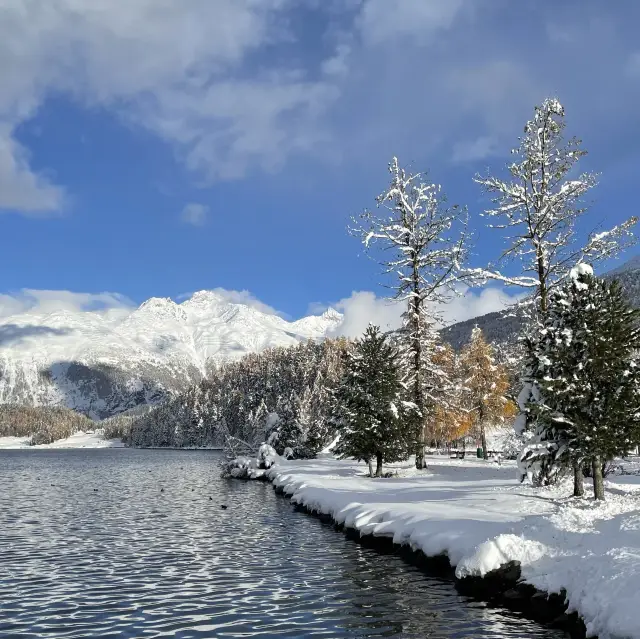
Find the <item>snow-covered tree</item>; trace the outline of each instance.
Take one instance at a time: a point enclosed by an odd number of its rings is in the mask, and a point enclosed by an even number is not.
[[[607,231],[594,230],[582,246],[577,238],[582,231],[578,225],[586,209],[585,196],[596,183],[596,175],[589,173],[578,174],[576,164],[587,152],[581,148],[581,141],[575,138],[564,140],[565,110],[557,99],[551,97],[535,108],[534,117],[526,123],[519,145],[512,152],[517,159],[507,167],[511,178],[506,180],[493,176],[476,176],[475,180],[493,199],[496,208],[487,211],[486,216],[494,220],[489,227],[505,230],[509,233],[508,244],[501,257],[501,262],[519,262],[521,274],[512,277],[504,275],[499,271],[476,269],[475,274],[527,289],[537,302],[536,309],[546,313],[550,291],[566,278],[571,268],[576,264],[584,261],[592,263],[610,258],[630,243],[632,237],[631,228],[639,221],[635,216]]]
[[[338,455],[368,462],[372,473],[372,460],[376,460],[376,476],[381,476],[384,462],[391,462],[405,459],[409,456],[412,439],[411,426],[406,419],[408,410],[402,399],[403,387],[401,382],[397,352],[376,326],[369,326],[364,335],[345,355],[344,372],[340,383],[334,393],[335,400],[333,419],[339,428],[340,440],[334,451]]]
[[[510,286],[522,287],[530,293],[524,302],[530,321],[525,329],[532,333],[547,314],[550,293],[564,281],[575,264],[588,261],[592,263],[613,257],[633,241],[632,227],[639,221],[635,216],[607,231],[596,229],[589,234],[586,243],[580,243],[579,236],[585,232],[579,225],[586,210],[585,197],[597,182],[593,173],[577,173],[577,163],[586,153],[577,138],[565,140],[565,111],[558,99],[550,98],[535,108],[534,117],[526,123],[519,145],[512,152],[516,159],[508,166],[509,178],[505,180],[494,176],[476,176],[476,180],[493,199],[495,207],[485,213],[493,221],[489,226],[508,232],[507,246],[500,258],[499,263],[517,263],[520,274],[508,276],[497,270],[473,269],[472,273],[481,278],[498,280]],[[518,401],[522,411],[516,423],[519,434],[531,430],[530,413],[522,408],[536,399],[537,390],[530,374],[525,372]],[[530,351],[525,357],[530,360],[533,355]]]
[[[602,464],[634,447],[640,438],[640,364],[637,359],[640,346],[640,311],[632,309],[618,284],[595,278],[591,266],[581,264],[572,270],[569,282],[551,294],[549,308],[541,329],[531,349],[529,371],[537,389],[535,400],[529,401],[526,408],[535,419],[535,432],[521,459],[524,467],[549,475],[559,468],[573,466],[575,470],[575,494],[581,494],[581,467],[586,461],[592,468],[595,498],[604,499]]]
[[[456,206],[448,207],[440,186],[425,181],[425,175],[421,173],[407,173],[399,164],[397,157],[388,165],[392,178],[389,188],[377,198],[378,207],[385,210],[382,216],[367,210],[350,232],[359,235],[368,249],[377,242],[389,257],[381,257],[384,273],[390,277],[395,299],[407,303],[400,337],[402,362],[410,400],[419,408],[416,417],[419,434],[416,450],[416,467],[426,467],[425,451],[429,414],[435,404],[431,399],[432,389],[440,384],[442,373],[434,364],[431,356],[436,351],[439,337],[436,330],[439,318],[436,309],[437,305],[447,301],[457,292],[456,286],[461,276],[461,266],[466,256],[466,210]]]
[[[301,432],[297,411],[298,399],[293,391],[289,396],[280,397],[275,409],[278,419],[268,438],[268,443],[273,446],[279,455],[283,455],[286,448],[289,448],[295,452],[299,445]]]
[[[493,347],[487,343],[480,328],[476,326],[473,330],[470,341],[464,348],[460,357],[460,364],[467,403],[472,426],[478,429],[480,436],[484,459],[488,459],[486,433],[486,426],[504,421],[509,404],[506,394],[509,388],[509,381],[507,372],[505,368],[496,363]]]

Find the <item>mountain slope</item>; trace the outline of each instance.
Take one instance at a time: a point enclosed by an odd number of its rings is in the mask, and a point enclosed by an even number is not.
[[[442,337],[457,350],[461,348],[469,341],[472,330],[476,325],[482,329],[488,341],[493,343],[510,344],[517,340],[523,320],[520,315],[511,308],[505,311],[491,313],[446,327],[442,331]],[[604,278],[617,280],[620,284],[634,307],[640,308],[640,255],[632,258],[627,262],[619,267],[605,274]]]
[[[341,316],[334,311],[292,322],[245,305],[230,302],[217,293],[202,290],[180,305],[167,298],[151,298],[135,310],[83,311],[61,311],[43,314],[28,312],[0,319],[0,403],[19,403],[31,405],[62,405],[85,413],[94,418],[101,418],[118,413],[144,403],[153,403],[200,380],[205,372],[207,361],[225,361],[270,347],[291,345],[307,339],[320,339],[340,322]]]

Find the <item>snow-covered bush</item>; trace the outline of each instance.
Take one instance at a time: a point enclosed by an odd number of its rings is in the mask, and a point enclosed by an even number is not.
[[[501,451],[504,459],[513,460],[518,459],[519,456],[525,444],[525,438],[521,435],[515,432],[512,428],[504,429],[504,436],[501,441],[499,448]]]
[[[256,457],[243,455],[227,460],[222,464],[221,475],[224,478],[253,479],[262,479],[266,477],[266,471],[275,465],[281,459],[274,448],[269,443],[264,443],[259,448]]]
[[[259,468],[258,459],[247,457],[239,457],[224,462],[222,467],[221,474],[222,478],[255,479],[260,479],[264,477],[265,473],[265,469]]]
[[[257,457],[258,467],[261,469],[268,469],[276,463],[279,457],[275,449],[270,445],[264,442],[259,448]]]

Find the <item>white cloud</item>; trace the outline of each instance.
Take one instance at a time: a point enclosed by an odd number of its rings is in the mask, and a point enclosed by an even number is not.
[[[423,42],[431,33],[451,27],[465,0],[365,0],[360,16],[359,24],[363,39],[366,43],[376,45],[400,38],[411,36],[419,37]]]
[[[404,303],[377,297],[375,293],[367,291],[354,291],[349,297],[331,305],[344,314],[343,320],[333,334],[354,338],[362,335],[369,323],[379,325],[383,331],[393,330],[401,326]],[[520,299],[521,295],[511,295],[499,288],[490,287],[477,291],[465,289],[459,297],[454,297],[449,303],[440,305],[435,309],[442,319],[444,325],[460,322],[492,312],[499,311],[513,304]],[[318,304],[314,310],[319,310]]]
[[[534,106],[546,96],[523,65],[515,60],[501,59],[497,58],[482,61],[468,66],[460,66],[454,69],[447,78],[447,88],[451,93],[451,97],[466,114],[478,117],[482,120],[482,124],[488,132],[485,136],[495,138],[507,134],[511,136],[515,128],[521,128],[523,112],[528,117]]]
[[[489,136],[481,136],[471,141],[464,142],[460,142],[454,145],[452,159],[453,162],[471,162],[481,160],[496,154],[498,147],[496,140]]]
[[[209,211],[208,207],[199,203],[190,203],[185,205],[181,213],[181,218],[183,222],[195,226],[202,226],[206,223],[207,215]]]
[[[118,4],[108,0],[65,0],[12,2],[0,1],[0,173],[0,207],[26,212],[55,210],[62,205],[62,190],[29,170],[23,153],[12,137],[17,126],[35,114],[50,93],[68,94],[82,104],[110,108],[132,123],[149,129],[172,144],[189,167],[210,178],[236,178],[254,167],[271,170],[279,167],[292,152],[313,147],[318,141],[313,124],[335,93],[324,79],[306,80],[303,73],[278,72],[272,68],[268,77],[257,71],[247,77],[242,65],[262,46],[284,41],[288,37],[284,12],[290,0],[135,0]]]
[[[237,304],[243,304],[267,314],[275,315],[286,319],[288,315],[279,311],[258,299],[254,294],[247,290],[232,290],[219,287],[204,292],[214,293],[220,300]],[[176,297],[176,301],[180,303],[190,299],[196,292],[190,292],[181,294]]]
[[[352,50],[351,46],[344,43],[339,43],[336,48],[335,54],[324,61],[321,66],[322,71],[326,76],[333,77],[343,77],[347,75],[349,70],[348,62]]]
[[[488,287],[481,290],[463,289],[461,296],[452,298],[449,303],[440,305],[438,309],[443,321],[444,325],[460,322],[489,313],[499,311],[514,304],[521,298],[522,294],[511,295],[501,288]]]
[[[24,313],[45,314],[64,311],[75,312],[85,312],[96,311],[109,313],[115,315],[128,314],[138,306],[132,300],[118,293],[107,292],[99,293],[82,293],[63,290],[51,290],[23,289],[16,292],[0,294],[0,318],[6,318]],[[210,290],[221,299],[231,303],[244,304],[265,313],[282,317],[285,315],[259,300],[250,292],[246,290],[237,291],[220,288]],[[177,301],[183,301],[190,298],[194,293],[189,293],[177,297]]]
[[[117,293],[106,292],[94,294],[90,293],[80,293],[63,290],[49,290],[23,289],[15,293],[0,294],[0,317],[5,318],[23,313],[28,313],[44,314],[63,311],[77,312],[86,311],[101,311],[105,312],[118,311],[130,312],[135,306],[133,302],[124,296]]]
[[[159,94],[160,99],[153,105],[146,105],[138,117],[138,121],[169,141],[178,141],[188,167],[210,179],[236,179],[242,177],[250,166],[256,166],[267,172],[278,170],[290,155],[302,151],[314,151],[322,142],[322,137],[313,123],[337,95],[335,88],[324,82],[310,82],[288,74],[277,75],[249,80],[221,81],[203,89],[198,88],[194,93],[187,88],[180,92],[168,91]]]
[[[555,33],[541,13],[525,38],[506,27],[500,3],[460,0],[307,0],[305,8],[324,12],[318,20],[323,46],[311,46],[291,30],[296,23],[288,12],[300,5],[292,0],[53,0],[0,1],[0,207],[28,212],[57,210],[64,205],[64,191],[53,183],[54,178],[33,173],[16,138],[17,127],[36,114],[49,95],[69,95],[81,105],[110,109],[132,125],[145,128],[170,144],[187,167],[206,180],[241,178],[251,171],[277,171],[293,156],[300,154],[329,156],[333,165],[354,160],[368,172],[369,164],[395,154],[422,162],[451,144],[452,135],[463,140],[452,150],[456,160],[482,159],[498,148],[508,149],[535,103],[557,88],[577,103],[595,84],[608,87],[606,105],[633,103],[613,92],[621,83],[609,69],[623,65],[629,52],[608,55],[613,43],[608,38],[579,38],[574,62],[556,50],[564,36]],[[587,59],[599,61],[588,76],[579,72]],[[537,46],[547,31],[554,40],[546,48]],[[589,112],[598,101],[580,100],[582,111]],[[635,54],[627,62],[631,74],[637,66]]]
[[[243,290],[239,291],[235,290],[230,290],[222,288],[216,288],[211,290],[227,301],[233,303],[246,305],[267,314],[276,315],[282,317],[285,315],[277,310],[256,298],[254,294],[247,290]]]
[[[0,211],[7,210],[18,210],[28,214],[38,214],[54,212],[62,208],[65,198],[63,189],[50,183],[47,178],[31,171],[28,165],[28,159],[26,151],[13,138],[10,132],[6,126],[0,128]]]
[[[354,338],[360,336],[370,323],[376,324],[384,331],[396,329],[401,325],[401,316],[404,309],[404,305],[382,298],[378,298],[373,292],[365,291],[353,291],[351,296],[331,305],[343,314],[343,319],[333,334]]]

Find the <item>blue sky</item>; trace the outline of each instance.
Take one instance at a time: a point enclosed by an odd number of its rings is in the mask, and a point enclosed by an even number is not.
[[[246,292],[292,318],[363,291],[383,296],[377,268],[345,230],[350,217],[371,204],[387,182],[386,165],[393,154],[442,184],[451,202],[468,205],[475,234],[472,263],[481,267],[498,255],[503,245],[499,233],[485,229],[479,214],[487,203],[472,179],[477,171],[501,172],[535,103],[556,94],[566,107],[569,133],[581,137],[589,154],[582,167],[602,173],[585,225],[613,224],[637,212],[636,193],[640,155],[640,51],[635,26],[640,23],[640,4],[633,0],[527,0],[128,0],[53,0],[45,2],[23,0],[0,7],[0,199],[1,249],[0,292],[19,299],[24,289],[99,294],[112,291],[138,304],[149,296],[178,297],[203,288]],[[495,296],[484,304],[470,294],[459,317],[495,308]]]

